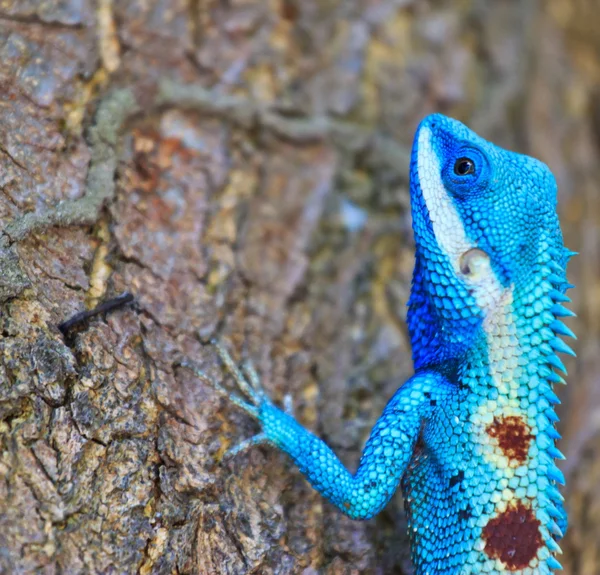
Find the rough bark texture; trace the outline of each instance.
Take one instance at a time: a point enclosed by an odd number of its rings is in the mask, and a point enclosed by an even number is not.
[[[413,254],[407,191],[408,152],[413,132],[422,115],[437,110],[453,115],[501,145],[537,156],[551,165],[560,185],[559,205],[568,247],[580,251],[570,270],[578,319],[571,324],[579,336],[560,415],[571,523],[562,558],[566,575],[600,574],[600,161],[600,1],[592,0],[426,2],[405,0],[6,0],[0,3],[0,327],[0,573],[262,573],[298,574],[411,573],[400,494],[376,520],[352,523],[321,500],[281,455],[269,449],[253,449],[229,463],[220,462],[225,449],[256,431],[249,419],[176,364],[185,355],[218,377],[216,357],[199,340],[221,336],[238,355],[252,357],[275,399],[292,393],[300,420],[327,440],[349,466],[355,465],[370,428],[393,391],[412,371],[404,318]],[[56,326],[65,318],[127,289],[135,294],[137,305],[90,321],[64,338]]]

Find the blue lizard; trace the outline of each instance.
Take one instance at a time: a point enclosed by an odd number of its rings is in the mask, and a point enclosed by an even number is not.
[[[414,138],[410,176],[410,189],[416,249],[415,264],[408,316],[415,373],[393,396],[371,432],[355,474],[348,471],[329,447],[298,423],[288,409],[281,411],[265,394],[251,365],[238,369],[223,346],[216,349],[246,398],[231,393],[202,373],[195,372],[256,419],[262,428],[259,435],[240,444],[235,451],[266,441],[286,452],[317,491],[352,518],[367,519],[381,511],[401,483],[407,510],[413,562],[418,575],[463,575],[485,573],[549,574],[561,567],[555,557],[568,520],[558,488],[565,480],[553,460],[564,458],[554,445],[557,440],[554,383],[565,383],[557,371],[566,371],[556,352],[574,354],[560,336],[575,336],[558,318],[575,315],[562,305],[567,301],[566,264],[572,253],[564,247],[556,209],[556,183],[549,169],[538,160],[501,149],[481,138],[458,121],[436,114],[423,119]]]

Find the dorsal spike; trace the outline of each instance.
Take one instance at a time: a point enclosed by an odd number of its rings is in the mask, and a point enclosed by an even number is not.
[[[554,427],[550,426],[545,431],[546,435],[551,438],[557,441],[561,439],[561,436],[559,432]]]
[[[545,396],[551,404],[555,405],[559,405],[562,403],[559,397],[553,392],[546,394]]]
[[[573,331],[569,328],[562,322],[559,320],[553,320],[549,326],[551,330],[560,335],[577,339],[577,338]]]
[[[546,489],[546,493],[551,500],[556,501],[560,503],[564,502],[564,496],[562,495],[557,487],[552,485],[549,485]]]
[[[550,551],[554,553],[562,554],[562,550],[556,541],[553,537],[549,537],[546,543]]]
[[[570,303],[571,299],[560,291],[553,289],[548,294],[551,299],[556,302],[561,303]]]
[[[558,337],[553,337],[549,342],[550,346],[557,352],[576,357],[576,353],[561,339]]]
[[[564,278],[554,273],[551,273],[547,278],[548,281],[554,285],[559,286],[563,285],[565,282]]]
[[[560,258],[562,255],[558,248],[553,247],[549,247],[547,250],[548,255],[550,255],[550,257],[556,258]]]
[[[567,372],[566,368],[560,359],[556,354],[552,354],[547,357],[547,359],[548,363],[553,367],[558,370],[562,371],[567,376]]]
[[[539,493],[538,496],[540,506],[544,508],[550,516],[556,519],[562,517],[563,513],[555,506],[553,500],[547,496],[543,493]]]
[[[567,308],[557,303],[558,304],[554,304],[551,308],[551,312],[557,317],[576,317],[576,314]]]
[[[548,448],[548,454],[555,459],[561,460],[565,460],[566,459],[563,453],[554,446],[552,446]]]
[[[551,465],[548,469],[548,477],[552,480],[559,484],[564,486],[565,482],[565,478],[563,474],[560,470],[556,465]]]
[[[548,264],[549,268],[558,274],[564,274],[565,269],[556,262],[557,261],[552,260],[548,262]]]
[[[561,564],[552,556],[550,556],[547,560],[547,564],[551,569],[556,570],[562,570],[563,568]]]
[[[550,382],[555,384],[566,385],[566,380],[561,376],[555,372],[551,372],[547,377]]]
[[[555,521],[551,520],[549,521],[548,527],[549,531],[554,535],[560,538],[562,538],[564,535]]]

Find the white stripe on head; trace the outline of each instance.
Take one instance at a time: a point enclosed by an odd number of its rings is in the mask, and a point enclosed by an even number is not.
[[[461,272],[460,266],[461,256],[467,252],[477,247],[475,243],[468,238],[464,225],[455,205],[441,178],[441,163],[432,143],[433,134],[429,127],[425,126],[420,129],[418,140],[417,167],[420,186],[439,249],[448,257],[456,276],[462,279],[472,290],[478,306],[485,311],[492,309],[504,299],[505,289],[497,278],[488,260],[480,263],[476,276],[469,276]]]
[[[432,133],[430,128],[423,126],[419,132],[417,162],[418,176],[422,193],[429,215],[437,244],[448,258],[454,269],[456,275],[460,276],[459,260],[461,255],[470,249],[477,246],[467,238],[462,221],[441,179],[441,164],[432,144]]]

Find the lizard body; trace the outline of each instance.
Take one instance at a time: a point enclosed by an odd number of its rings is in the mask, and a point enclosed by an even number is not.
[[[225,391],[217,382],[197,373],[258,420],[262,433],[236,448],[266,442],[285,450],[314,487],[348,516],[364,520],[381,511],[401,483],[408,515],[412,557],[417,575],[550,574],[561,567],[555,557],[567,520],[558,486],[565,480],[553,460],[563,457],[554,445],[557,441],[554,384],[564,382],[556,371],[566,371],[556,352],[573,353],[559,336],[574,336],[559,318],[573,314],[566,309],[566,263],[572,254],[564,247],[556,210],[556,183],[549,169],[538,160],[501,149],[481,138],[459,122],[437,114],[423,119],[416,133],[412,153],[410,187],[416,249],[414,275],[408,315],[415,373],[393,396],[372,431],[355,474],[349,472],[326,444],[301,426],[288,411],[279,410],[265,394],[252,367],[239,371],[224,348],[216,348],[247,400]]]

